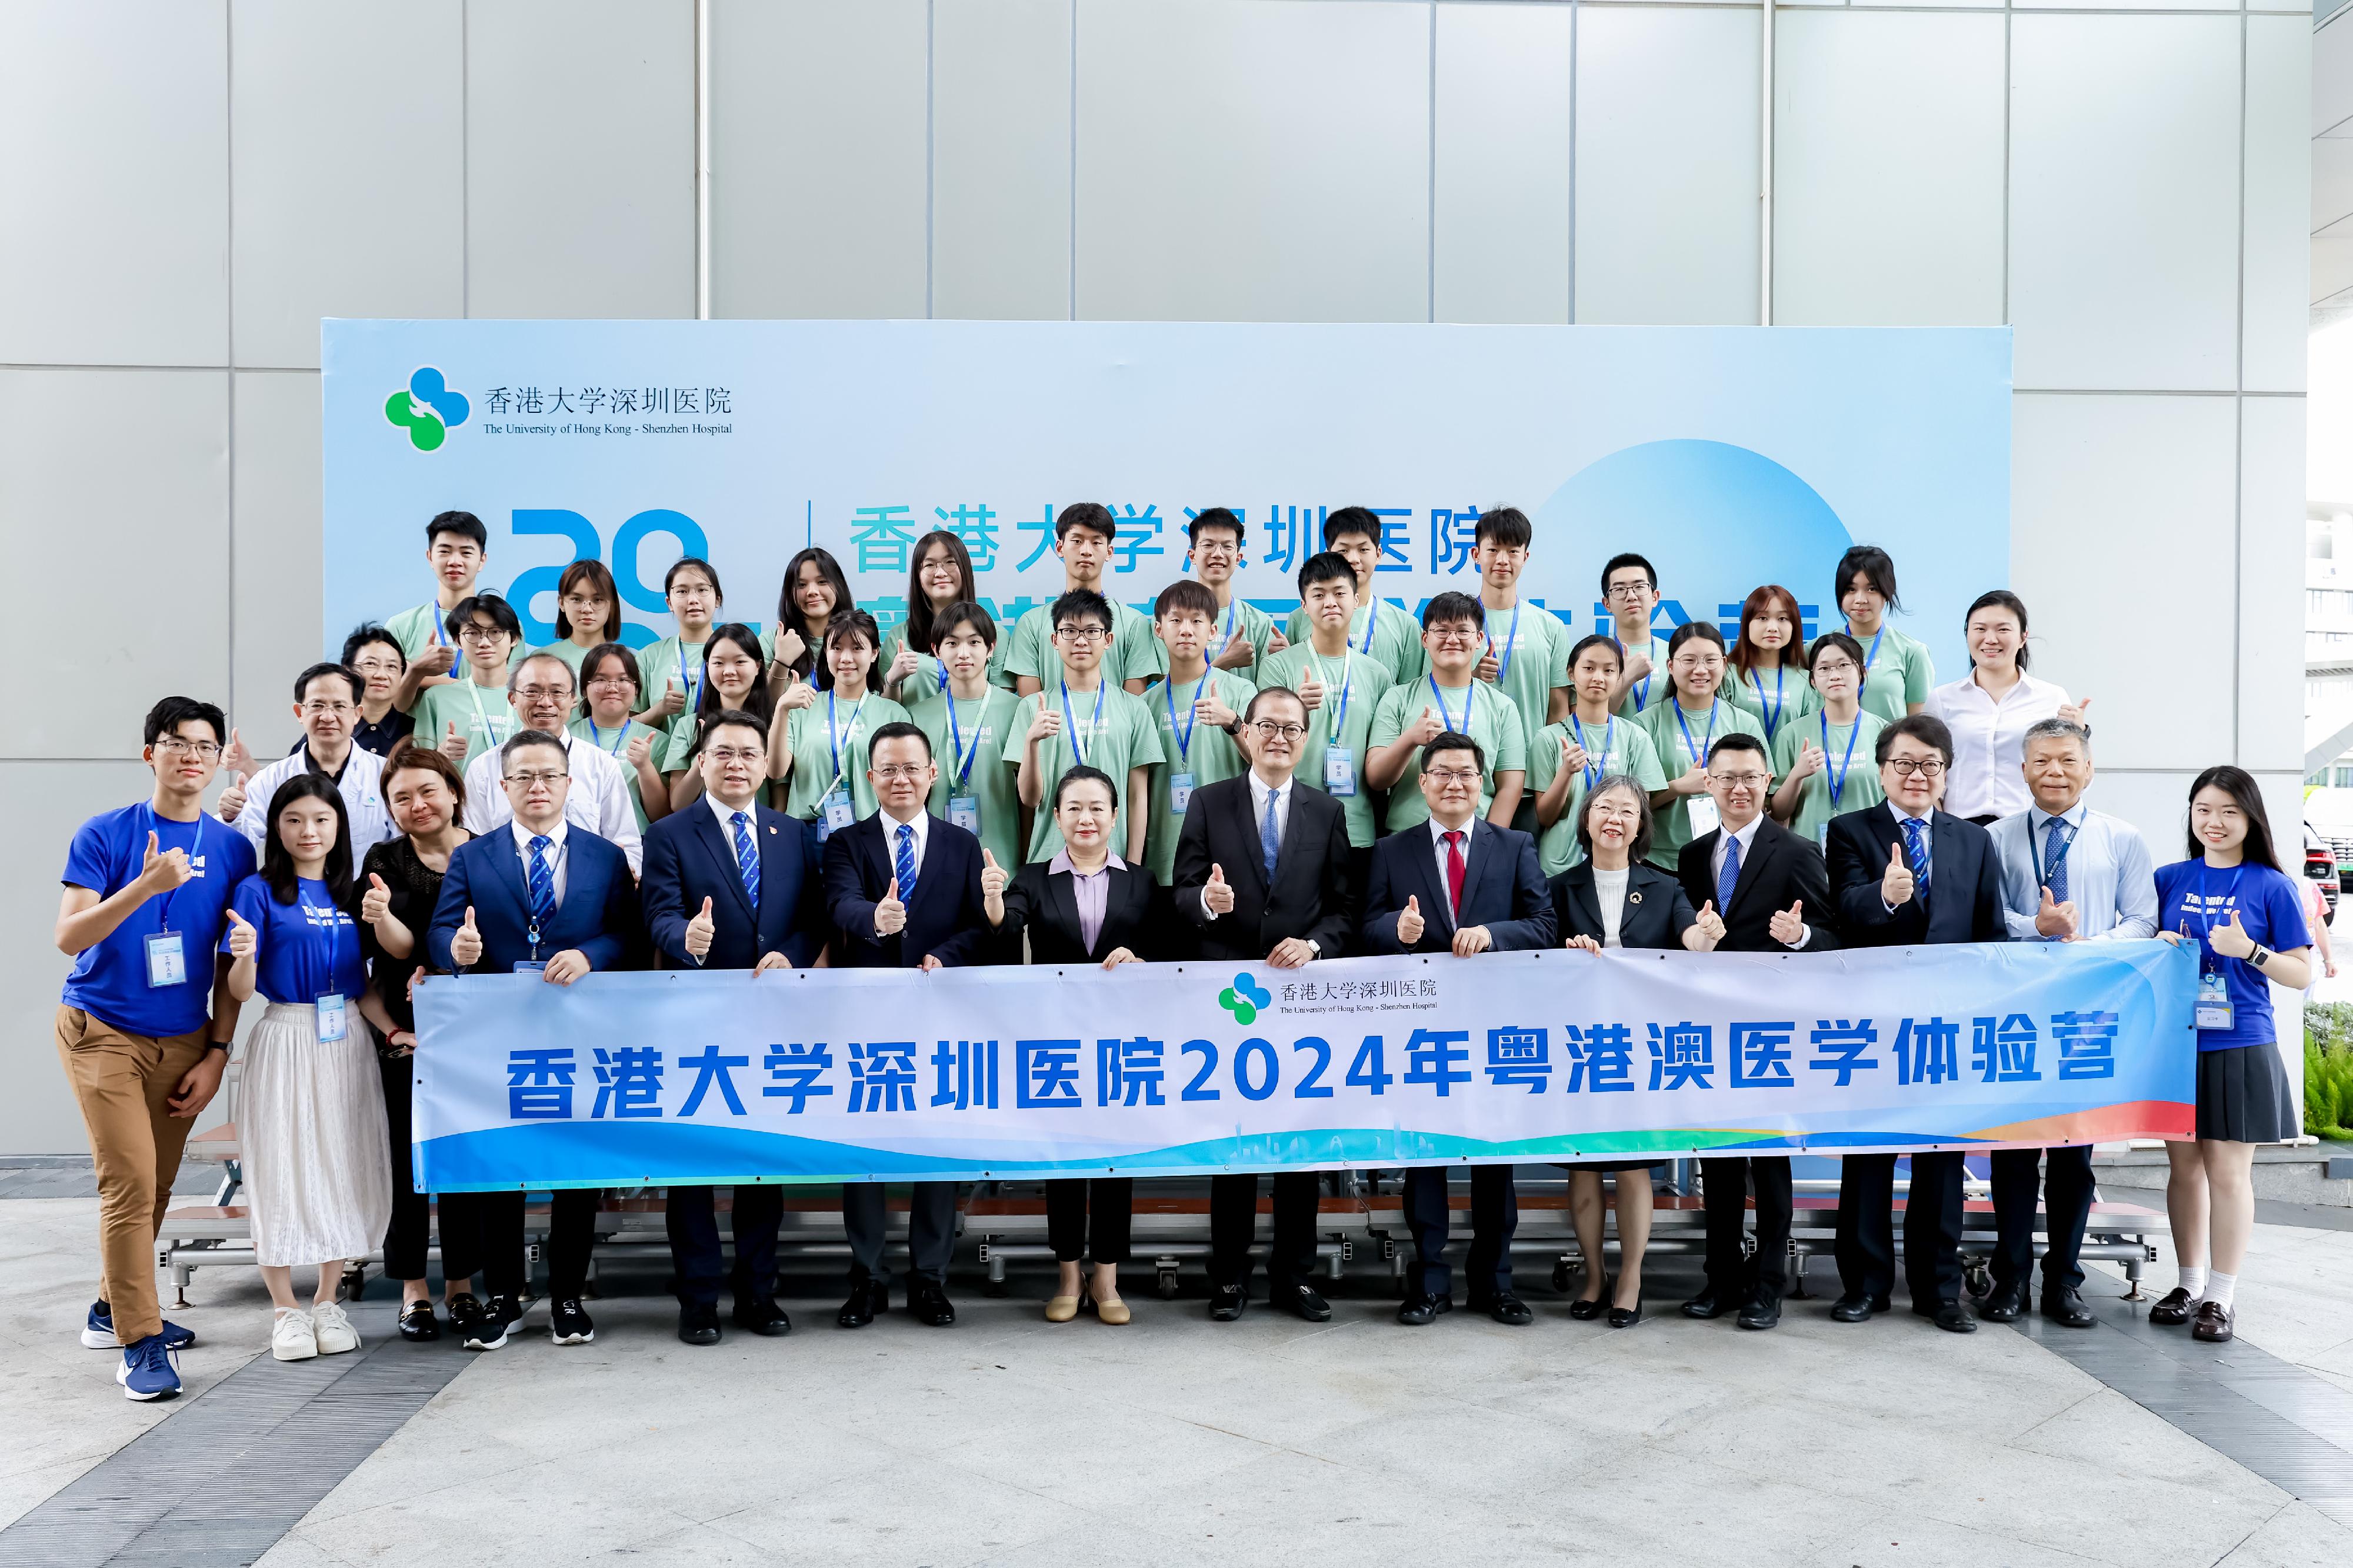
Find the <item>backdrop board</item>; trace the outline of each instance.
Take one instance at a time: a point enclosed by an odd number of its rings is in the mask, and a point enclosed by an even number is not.
[[[422,523],[445,508],[475,511],[492,535],[483,584],[515,600],[532,642],[552,641],[557,573],[575,557],[612,565],[638,645],[668,634],[660,579],[681,552],[706,555],[721,570],[728,618],[771,624],[786,560],[811,542],[833,551],[886,630],[903,614],[911,546],[934,526],[956,531],[972,548],[983,597],[1004,623],[1060,591],[1050,520],[1061,505],[1096,500],[1121,519],[1109,585],[1116,597],[1145,607],[1185,566],[1184,522],[1199,508],[1227,505],[1248,528],[1239,592],[1273,612],[1296,604],[1295,575],[1328,509],[1365,504],[1386,519],[1380,592],[1410,611],[1447,586],[1475,588],[1471,526],[1482,508],[1517,504],[1537,522],[1526,592],[1582,631],[1603,628],[1599,569],[1620,549],[1645,552],[1661,573],[1660,628],[1700,617],[1729,624],[1749,588],[1777,580],[1795,591],[1810,633],[1838,623],[1831,568],[1850,542],[1880,543],[1898,561],[1905,630],[1927,643],[1946,678],[1966,668],[1959,624],[1968,600],[2009,574],[2010,329],[1816,329],[955,321],[329,321],[323,323],[325,640],[332,655],[349,628],[428,598]]]

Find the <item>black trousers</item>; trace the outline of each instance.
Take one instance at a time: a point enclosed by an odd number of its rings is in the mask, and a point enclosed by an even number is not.
[[[1473,1237],[1465,1267],[1466,1283],[1472,1303],[1512,1290],[1513,1267],[1509,1245],[1516,1230],[1517,1210],[1513,1168],[1508,1164],[1483,1164],[1471,1167],[1471,1209]],[[1418,1256],[1407,1280],[1409,1292],[1445,1298],[1451,1293],[1451,1270],[1443,1255],[1451,1226],[1447,1178],[1450,1167],[1415,1167],[1406,1171],[1402,1203]]]
[[[546,1246],[550,1300],[559,1300],[582,1295],[595,1244],[595,1222],[602,1194],[597,1189],[566,1189],[554,1192]],[[525,1194],[517,1191],[480,1194],[457,1194],[480,1204],[484,1247],[482,1270],[487,1294],[520,1296],[526,1292],[527,1276],[523,1249]],[[444,1226],[449,1225],[450,1194],[442,1196]]]
[[[927,1181],[912,1184],[910,1198],[910,1279],[923,1279],[944,1286],[955,1243],[956,1189],[954,1182]],[[853,1256],[851,1274],[854,1282],[888,1278],[881,1264],[887,1229],[886,1189],[882,1183],[844,1184],[841,1195],[844,1222]]]
[[[413,1062],[405,1058],[379,1058],[388,1126],[393,1205],[384,1245],[385,1274],[392,1279],[407,1281],[427,1279],[433,1199],[413,1186],[412,1131]],[[486,1199],[497,1194],[444,1194],[439,1199],[442,1275],[462,1290],[488,1257],[485,1230]]]
[[[1085,1255],[1096,1265],[1123,1263],[1130,1259],[1133,1180],[1128,1178],[1061,1179],[1045,1184],[1049,1238],[1058,1262],[1077,1262]]]
[[[784,1205],[784,1188],[774,1184],[733,1187],[730,1219],[736,1261],[732,1275],[725,1268],[716,1215],[713,1186],[670,1187],[666,1195],[665,1222],[677,1277],[677,1296],[682,1307],[716,1307],[723,1278],[732,1282],[733,1297],[740,1302],[771,1297],[776,1286],[778,1235]]]
[[[1960,1298],[1962,1277],[1958,1250],[1962,1233],[1964,1157],[1958,1151],[1914,1153],[1905,1226],[1904,1273],[1915,1307],[1927,1307]],[[1895,1154],[1851,1154],[1843,1158],[1834,1253],[1844,1294],[1883,1299],[1892,1291],[1894,1269],[1892,1205]]]
[[[2043,1267],[2043,1290],[2046,1296],[2061,1289],[2081,1289],[2084,1277],[2078,1259],[2094,1190],[2091,1145],[2067,1145],[2044,1149],[1997,1150],[1990,1155],[1992,1196],[1998,1229],[1998,1244],[1989,1267],[1995,1285],[2031,1284],[2033,1267],[2032,1243],[2038,1184],[2042,1186],[2048,1243]],[[2047,1174],[2037,1168],[2047,1158]]]
[[[1746,1158],[1706,1158],[1701,1162],[1705,1213],[1705,1273],[1709,1288],[1722,1300],[1778,1301],[1786,1289],[1788,1259],[1793,1213],[1791,1163],[1786,1156]],[[1744,1257],[1745,1212],[1753,1193],[1756,1209],[1756,1247],[1753,1256]]]
[[[1321,1177],[1314,1171],[1285,1171],[1271,1175],[1272,1236],[1266,1265],[1271,1296],[1305,1285],[1314,1270],[1315,1229]],[[1247,1288],[1252,1269],[1249,1250],[1255,1233],[1258,1174],[1219,1174],[1212,1178],[1210,1203],[1211,1253],[1207,1272],[1213,1286]]]

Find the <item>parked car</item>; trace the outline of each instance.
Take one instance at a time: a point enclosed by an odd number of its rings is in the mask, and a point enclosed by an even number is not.
[[[2318,883],[2329,920],[2333,922],[2341,889],[2337,853],[2333,844],[2306,823],[2305,828],[2304,876]]]

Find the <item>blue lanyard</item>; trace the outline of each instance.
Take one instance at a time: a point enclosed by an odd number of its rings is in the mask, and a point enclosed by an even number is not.
[[[1783,679],[1786,666],[1776,664],[1776,688],[1770,713],[1764,715],[1768,744],[1776,733],[1783,710]],[[1761,710],[1766,707],[1761,680],[1752,670],[1750,674],[1757,692]]]
[[[189,862],[193,870],[200,864],[206,813],[200,810],[195,822],[194,838],[188,853]],[[170,909],[178,890],[176,887],[164,896],[158,910],[159,931],[168,931]],[[162,819],[153,811],[152,803],[145,805],[149,826],[156,833],[160,855],[163,846],[160,828]]]
[[[601,731],[593,718],[586,721],[591,732],[592,743],[609,753],[618,757],[630,721],[625,719],[624,723],[617,729],[616,741],[611,746],[606,746],[601,738]]]
[[[949,683],[949,679],[944,661],[935,660],[937,670],[937,684],[935,689],[941,692],[946,692]]]
[[[2045,886],[2068,858],[2080,829],[2075,824],[2066,824],[2067,831],[2059,849],[2047,868],[2042,866],[2041,858],[2041,845],[2034,834],[2031,816],[2027,836],[2031,855],[2035,868],[2037,886]],[[2064,816],[2056,816],[2049,820],[2064,823]]]
[[[681,637],[679,643],[678,662],[681,676],[681,683],[686,689],[689,712],[694,711],[698,708],[700,692],[704,674],[702,667],[689,670],[687,657],[687,646]],[[697,647],[707,651],[708,642],[707,638],[705,643]]]
[[[1440,714],[1442,724],[1449,731],[1469,735],[1475,698],[1476,684],[1475,679],[1466,689],[1464,720],[1459,729],[1452,723],[1440,689],[1438,685],[1433,672],[1427,679]]]
[[[1346,709],[1349,702],[1353,654],[1345,653],[1340,686],[1340,700],[1327,733],[1327,742],[1341,743],[1344,732]],[[1308,656],[1314,662],[1314,668],[1317,677],[1328,685],[1321,657],[1310,649]]]
[[[836,726],[836,693],[828,691],[827,697],[828,714],[828,719],[829,745],[836,770],[833,783],[838,785],[845,775],[840,746],[840,735]],[[861,695],[853,708],[850,722],[853,738],[856,724],[869,693]]]
[[[966,787],[971,769],[976,759],[983,728],[980,721],[985,716],[988,699],[985,692],[976,717],[976,735],[969,750],[963,746],[955,700],[951,696],[946,704],[951,725],[952,760],[956,760],[955,789],[960,793]]]
[[[2203,956],[2210,970],[2216,968],[2219,956],[2211,948],[2211,933],[2217,924],[2215,901],[2209,890],[2209,874],[2212,868],[2200,856],[2200,864],[2199,889],[2201,906]],[[2236,896],[2245,868],[2243,864],[2233,868],[2226,892],[2234,910],[2237,906]]]
[[[1670,698],[1691,761],[1695,766],[1704,762],[1707,746],[1711,745],[1720,713],[1721,703],[1712,703],[1704,742],[1694,746],[1680,700]]]
[[[1862,674],[1862,682],[1867,683],[1886,630],[1883,620],[1882,626],[1876,634],[1867,653]],[[1852,636],[1852,626],[1850,622],[1846,628],[1849,636]]]
[[[1239,602],[1229,605],[1224,635],[1224,640],[1229,643],[1234,634]]]
[[[1078,764],[1084,765],[1086,759],[1076,728],[1071,717],[1067,680],[1065,677],[1060,682],[1061,700],[1065,733],[1073,757]],[[1102,718],[1108,685],[1107,681],[1098,686],[1098,694],[1092,723],[1099,735]]]
[[[1591,760],[1591,750],[1586,747],[1584,732],[1578,716],[1572,711],[1568,719],[1579,748],[1588,752],[1588,761],[1582,769],[1588,792],[1592,790],[1606,768],[1614,732],[1614,713],[1607,719],[1599,760]]]
[[[1204,676],[1197,682],[1193,707],[1188,708],[1187,723],[1181,735],[1177,734],[1173,692],[1175,682],[1172,679],[1163,682],[1165,698],[1168,710],[1171,736],[1179,752],[1178,763],[1181,768],[1189,761],[1189,742],[1198,722],[1198,703],[1209,678],[1206,670]]]
[[[449,646],[444,631],[443,621],[437,598],[424,606],[432,640],[437,646]]]
[[[1507,634],[1507,645],[1499,665],[1496,680],[1499,687],[1507,679],[1509,668],[1516,651],[1517,640],[1517,630],[1524,601],[1515,600],[1511,626]],[[1492,636],[1488,637],[1489,652],[1493,652]]]
[[[1647,705],[1647,697],[1656,672],[1654,668],[1650,674],[1646,674],[1633,689],[1635,709],[1640,713]],[[1626,645],[1613,636],[1612,640],[1620,651],[1622,669],[1626,658]]]
[[[1860,732],[1862,713],[1859,708],[1858,712],[1850,728],[1850,739],[1841,763],[1836,773],[1828,774],[1831,810],[1837,812],[1845,782],[1850,774],[1853,751]],[[1820,716],[1822,742],[1827,773],[1827,753],[1829,743],[1827,713],[1826,709]]]
[[[1364,640],[1359,650],[1370,654],[1380,601],[1377,596],[1366,610]]]

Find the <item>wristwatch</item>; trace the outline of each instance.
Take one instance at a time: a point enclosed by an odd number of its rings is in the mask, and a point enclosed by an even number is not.
[[[2260,944],[2256,944],[2249,956],[2248,962],[2258,969],[2263,968],[2268,958],[2272,955],[2271,952]]]
[[[1314,956],[1320,959],[1321,955],[1321,943],[1314,939],[1303,939]]]

